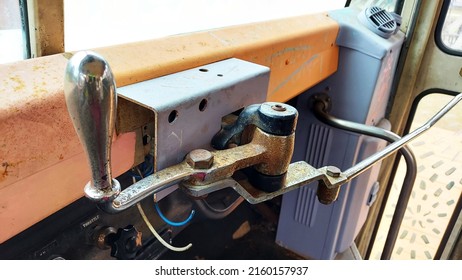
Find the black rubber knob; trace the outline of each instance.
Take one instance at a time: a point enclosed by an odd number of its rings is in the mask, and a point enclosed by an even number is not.
[[[137,253],[142,247],[142,232],[138,231],[134,226],[130,225],[124,228],[119,228],[117,232],[111,239],[111,256],[112,256],[118,259],[128,260],[129,259],[134,259]]]

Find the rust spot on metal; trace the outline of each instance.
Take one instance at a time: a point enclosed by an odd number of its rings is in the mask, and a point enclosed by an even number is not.
[[[33,95],[34,97],[38,97],[45,96],[47,93],[48,95],[48,90],[47,90],[43,87],[37,86],[39,85],[34,85]]]
[[[6,178],[7,177],[9,173],[7,172],[9,172],[8,169],[9,165],[8,162],[4,162],[3,161],[2,166],[4,169],[2,173],[1,172],[2,176],[1,175],[0,180],[2,180]]]
[[[46,68],[42,65],[35,65],[32,67],[33,71],[39,71],[40,69],[40,71],[45,69]]]
[[[0,177],[0,181],[7,179],[7,177],[16,175],[15,174],[15,173],[12,169],[12,168],[16,168],[25,161],[11,162],[6,161],[2,163],[1,162]]]
[[[212,154],[214,162],[209,168],[205,168],[202,172],[196,172],[190,176],[188,183],[195,186],[210,184],[231,177],[237,171],[251,166],[255,166],[256,170],[267,175],[280,175],[286,173],[291,159],[288,155],[293,153],[294,135],[288,136],[275,136],[266,133],[257,128],[254,133],[251,143],[229,149],[210,152],[206,150],[200,150],[195,154],[189,155],[185,161],[192,167],[194,163],[192,157],[198,161],[209,159]]]
[[[276,136],[268,134],[264,132],[259,129],[257,129],[254,134],[254,138],[251,142],[265,147],[267,151],[264,154],[261,159],[261,163],[255,166],[256,170],[263,174],[268,175],[279,175],[284,174],[287,170],[290,163],[291,157],[287,156],[293,154],[294,144],[295,138],[295,134],[287,136]]]
[[[135,243],[136,247],[141,247],[142,245],[142,232],[140,231],[138,231],[136,235]]]
[[[319,202],[326,205],[330,204],[336,200],[338,196],[340,190],[340,186],[338,186],[331,188],[327,187],[324,181],[320,180],[318,185],[317,194]]]
[[[204,181],[206,176],[206,173],[202,172],[200,173],[196,173],[191,176],[191,180],[195,181],[196,182]]]
[[[15,75],[13,77],[12,75],[9,79],[15,83],[17,84],[13,87],[14,91],[19,91],[24,90],[25,86],[25,84],[24,82],[19,76]]]
[[[0,170],[0,181],[6,180],[8,176],[12,176],[14,173],[11,169],[19,165],[22,162],[13,163],[5,161],[1,164],[2,170]]]

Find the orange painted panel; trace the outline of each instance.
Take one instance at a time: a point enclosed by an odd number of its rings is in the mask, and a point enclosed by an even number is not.
[[[335,43],[338,31],[338,24],[325,14],[315,14],[254,24],[245,25],[169,37],[157,40],[131,44],[116,47],[96,49],[109,61],[115,73],[118,86],[130,84],[233,57],[271,67],[271,76],[268,97],[268,101],[286,101],[335,72],[337,68],[338,58],[338,48]]]

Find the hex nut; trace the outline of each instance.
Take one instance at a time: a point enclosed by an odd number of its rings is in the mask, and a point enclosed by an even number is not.
[[[213,155],[210,151],[203,149],[198,149],[191,151],[186,157],[186,161],[192,168],[197,169],[207,169],[211,167],[213,163],[213,159],[214,159]]]
[[[341,173],[341,171],[338,167],[334,166],[327,166],[326,172],[327,174],[328,175],[332,177],[336,178],[340,177]]]

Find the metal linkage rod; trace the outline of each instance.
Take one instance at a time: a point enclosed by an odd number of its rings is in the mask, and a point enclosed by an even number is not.
[[[399,151],[403,156],[406,163],[406,173],[400,193],[397,204],[388,233],[385,245],[383,249],[381,259],[390,259],[394,246],[396,242],[401,224],[410,198],[417,173],[416,159],[411,149],[406,146],[402,146]],[[387,141],[391,143],[395,142],[401,139],[401,137],[390,131],[377,127],[353,122],[337,118],[326,112],[327,109],[325,101],[319,101],[314,104],[314,113],[318,120],[331,126],[340,129],[361,134],[379,138]],[[377,232],[377,226],[372,233],[372,240],[375,239]],[[381,217],[380,215],[377,222],[380,223]]]
[[[377,162],[382,160],[387,157],[391,154],[395,152],[403,146],[409,142],[413,140],[422,134],[427,131],[437,122],[459,102],[462,98],[462,92],[457,95],[435,115],[423,125],[412,132],[404,136],[399,140],[389,145],[382,150],[367,158],[348,169],[342,173],[350,180],[369,169],[371,167]]]

